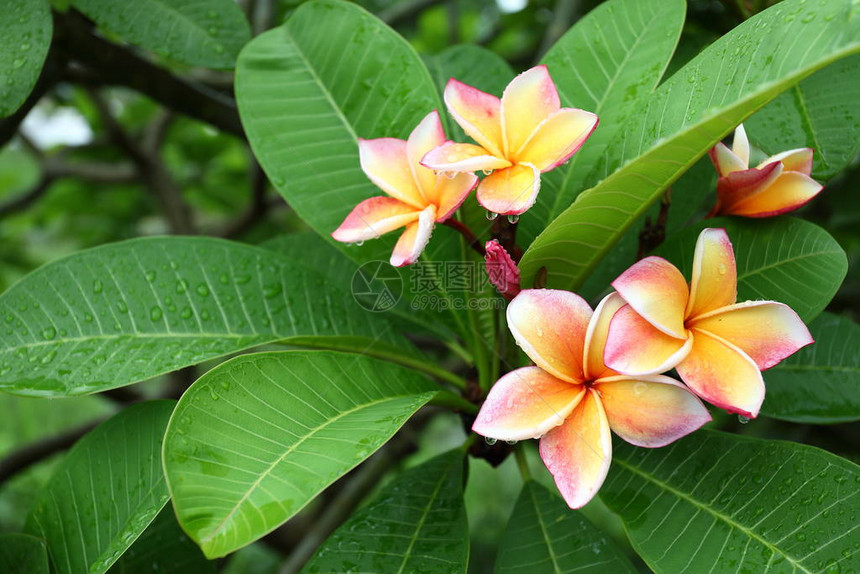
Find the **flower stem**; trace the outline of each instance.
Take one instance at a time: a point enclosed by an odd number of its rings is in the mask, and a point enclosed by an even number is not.
[[[532,478],[525,452],[525,448],[523,445],[519,445],[514,451],[515,458],[524,482],[531,480]]]
[[[463,236],[470,247],[483,257],[485,256],[485,249],[483,245],[469,227],[462,222],[450,217],[444,224],[456,230]]]
[[[430,404],[446,407],[464,412],[470,414],[477,414],[478,410],[477,406],[456,394],[447,390],[440,390],[437,394],[430,402]]]

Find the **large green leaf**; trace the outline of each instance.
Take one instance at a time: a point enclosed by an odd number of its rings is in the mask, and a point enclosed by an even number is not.
[[[764,572],[794,573],[853,572],[860,570],[856,531],[860,525],[860,468],[846,460],[812,447],[787,442],[767,441],[710,431],[702,431],[660,449],[638,448],[616,440],[611,471],[600,492],[601,497],[623,520],[635,549],[657,574]]]
[[[72,5],[92,19],[105,29],[136,45],[177,61],[196,66],[231,69],[241,48],[250,38],[250,28],[241,10],[234,0],[136,0],[132,2],[118,2],[114,0],[72,0]]]
[[[49,0],[1,0],[2,18],[0,18],[0,117],[8,116],[17,110],[30,94],[39,76],[50,46],[53,28]]]
[[[549,286],[578,289],[597,264],[669,185],[739,123],[781,92],[818,69],[860,50],[860,18],[856,4],[850,0],[833,0],[815,3],[804,0],[785,0],[751,18],[715,42],[659,87],[653,96],[638,102],[639,109],[633,114],[615,143],[602,158],[607,164],[603,172],[611,175],[583,194],[544,230],[525,253],[521,263],[524,283],[529,284],[540,268],[547,267]],[[775,43],[774,38],[786,39]]]
[[[816,424],[854,421],[860,419],[860,337],[860,326],[849,319],[824,312],[808,326],[816,342],[763,373],[768,391],[761,412],[769,416],[786,420]]]
[[[155,572],[199,574],[214,574],[216,570],[216,562],[207,560],[200,550],[181,529],[173,512],[172,507],[168,505],[164,508],[135,542],[110,569],[109,574],[151,574]]]
[[[412,370],[359,355],[325,352],[289,351],[242,356],[227,362],[206,373],[183,395],[167,430],[163,455],[166,474],[179,522],[210,558],[224,555],[263,536],[290,518],[326,487],[378,449],[418,409],[434,395],[433,385]]]
[[[469,554],[469,528],[463,500],[463,476],[464,460],[462,451],[455,450],[436,457],[403,473],[383,489],[372,502],[357,512],[330,536],[303,570],[303,574],[327,574],[333,572],[431,572],[435,574],[458,574],[466,572]]]
[[[316,0],[302,4],[283,26],[258,36],[242,51],[237,65],[236,94],[242,121],[254,153],[275,186],[294,209],[316,231],[331,242],[330,233],[335,230],[354,206],[367,197],[382,195],[360,169],[357,138],[406,137],[428,112],[442,107],[432,80],[420,58],[402,37],[358,6],[337,0]],[[388,260],[397,233],[359,247],[337,246],[357,261]],[[436,229],[431,247],[443,236],[454,234],[451,230]]]
[[[153,401],[130,406],[95,429],[76,444],[55,470],[55,474],[40,494],[27,520],[26,531],[46,540],[53,571],[58,574],[105,573],[145,529],[167,502],[168,495],[159,455],[166,426],[174,405],[174,401]]]
[[[675,235],[654,253],[663,256],[679,267],[689,279],[697,236],[704,227],[725,228],[733,245],[736,259],[738,284],[738,301],[755,300],[775,300],[790,306],[807,322],[815,318],[826,306],[837,292],[847,272],[847,258],[839,244],[823,229],[806,221],[789,217],[782,217],[763,220],[755,220],[739,218],[713,218],[690,227]]]
[[[752,142],[769,154],[774,154],[799,147],[809,147],[815,150],[812,176],[822,180],[829,179],[841,171],[860,151],[860,55],[856,55],[830,65],[785,92],[747,120],[745,124]]]
[[[346,293],[351,286],[329,283],[323,276],[268,250],[210,238],[172,238],[138,239],[87,250],[50,264],[24,278],[0,297],[0,316],[6,339],[0,351],[0,389],[21,394],[42,395],[67,395],[88,393],[132,383],[202,361],[274,341],[316,342],[357,351],[394,347],[407,354],[414,353],[407,342],[392,332],[383,314],[366,312]]]
[[[49,574],[49,569],[46,546],[43,540],[29,535],[14,533],[0,534],[0,572],[7,574]]]
[[[599,126],[579,151],[565,164],[542,176],[541,189],[537,202],[520,221],[520,243],[527,246],[544,228],[572,203],[575,197],[589,185],[605,177],[598,163],[601,157],[612,150],[628,129],[630,109],[649,96],[657,86],[672,56],[683,28],[686,7],[684,0],[613,0],[599,5],[573,26],[549,51],[541,61],[548,66],[558,89],[563,106],[589,110],[599,115]]]
[[[537,482],[529,481],[524,485],[508,523],[508,527],[500,543],[495,569],[495,573],[537,574],[548,573],[561,574],[575,572],[586,574],[602,574],[609,571],[613,574],[636,573],[635,569],[606,536],[579,513],[568,508],[564,501]]]

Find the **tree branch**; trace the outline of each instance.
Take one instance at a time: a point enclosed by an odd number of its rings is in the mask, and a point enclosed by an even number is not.
[[[37,442],[27,445],[9,453],[0,463],[0,484],[34,464],[39,462],[58,452],[69,448],[82,437],[98,425],[103,420],[97,420],[90,423],[77,427],[56,435],[45,438]]]
[[[95,81],[108,85],[128,87],[145,95],[174,111],[209,124],[227,133],[245,138],[234,99],[196,82],[179,78],[168,71],[142,58],[128,49],[109,42],[87,29],[86,21],[79,15],[72,13],[56,18],[66,37],[65,47],[68,57],[84,66],[85,70],[72,70],[72,80]]]

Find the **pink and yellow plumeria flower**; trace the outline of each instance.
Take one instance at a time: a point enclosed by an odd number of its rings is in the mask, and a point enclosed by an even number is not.
[[[703,399],[723,409],[751,418],[756,417],[765,395],[765,387],[760,371],[769,368],[813,341],[809,331],[794,311],[784,304],[770,301],[749,301],[736,304],[737,290],[736,263],[731,243],[725,230],[709,228],[702,231],[696,244],[691,281],[689,287],[680,271],[666,260],[653,256],[640,260],[611,283],[628,304],[621,307],[611,321],[604,359],[615,370],[632,375],[661,373],[674,368],[690,389]]]
[[[500,440],[520,440],[540,437],[540,454],[570,508],[582,507],[595,495],[606,477],[611,458],[611,430],[630,443],[645,447],[663,446],[697,429],[711,419],[702,403],[680,383],[668,377],[657,375],[630,377],[608,369],[603,361],[604,347],[611,318],[625,303],[617,293],[606,296],[594,312],[580,296],[566,291],[534,289],[522,291],[507,307],[508,326],[518,344],[536,365],[515,370],[502,377],[491,389],[472,427],[477,434]]]
[[[794,149],[769,157],[754,168],[749,168],[750,146],[742,123],[736,129],[731,150],[721,142],[708,152],[720,176],[717,185],[717,203],[710,215],[735,215],[747,217],[769,217],[792,211],[799,208],[816,196],[822,189],[821,185],[809,177],[812,169],[813,152],[811,148]]]
[[[414,263],[428,242],[435,223],[440,223],[451,217],[477,183],[477,177],[471,174],[458,174],[452,178],[437,174],[418,163],[425,154],[445,141],[445,135],[437,111],[433,111],[424,118],[405,141],[393,138],[384,138],[368,140],[358,139],[361,167],[370,180],[388,195],[373,197],[359,203],[331,235],[335,240],[347,243],[363,242],[402,227],[406,228],[395,246],[390,262],[394,266],[398,267]]]
[[[456,172],[495,171],[482,180],[477,191],[478,201],[489,211],[505,215],[522,214],[534,204],[540,188],[540,173],[549,171],[564,162],[579,149],[598,124],[598,116],[580,109],[561,108],[557,90],[545,66],[537,66],[519,75],[507,86],[501,99],[464,84],[452,78],[445,89],[444,100],[454,119],[478,145],[446,142],[425,156],[422,163],[435,171]]]

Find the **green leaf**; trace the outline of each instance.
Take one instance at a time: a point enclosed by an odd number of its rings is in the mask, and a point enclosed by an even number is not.
[[[414,354],[410,344],[392,332],[383,314],[365,312],[346,291],[350,286],[334,284],[303,266],[265,249],[209,238],[142,238],[87,250],[50,264],[24,278],[0,297],[0,326],[6,334],[6,344],[0,350],[0,389],[20,394],[53,396],[90,393],[144,380],[176,369],[266,343],[295,340],[365,351],[377,347]]]
[[[332,572],[431,572],[435,574],[457,574],[466,572],[469,554],[469,528],[463,500],[463,478],[464,459],[462,450],[455,450],[436,457],[403,473],[382,489],[372,502],[357,512],[330,536],[302,571],[303,574],[326,574]]]
[[[520,241],[526,247],[553,220],[572,203],[579,193],[606,175],[597,170],[600,158],[611,151],[629,128],[631,112],[638,113],[637,106],[652,94],[672,57],[683,27],[686,8],[684,0],[614,0],[599,5],[573,26],[549,51],[542,60],[548,67],[557,86],[563,106],[583,109],[599,115],[599,125],[583,146],[568,162],[541,177],[541,190],[536,203],[520,221]]]
[[[4,0],[0,5],[3,15],[0,19],[0,117],[7,117],[16,111],[29,96],[40,74],[51,43],[53,28],[50,6],[47,0]]]
[[[788,442],[762,440],[711,431],[701,431],[660,449],[637,448],[621,441],[615,442],[611,471],[600,492],[601,499],[622,518],[635,549],[657,574],[700,573],[705,565],[712,574],[746,572],[799,572],[803,573],[854,572],[860,568],[856,531],[860,520],[860,497],[857,497],[860,471],[853,463],[816,448]]]
[[[174,405],[174,401],[153,401],[130,406],[92,431],[76,444],[58,466],[52,478],[40,494],[27,520],[26,531],[45,539],[53,571],[58,574],[105,573],[145,529],[167,502],[168,494],[159,454],[166,426]]]
[[[243,125],[253,150],[268,177],[294,210],[319,234],[357,261],[388,260],[397,232],[359,247],[348,247],[331,239],[330,235],[357,204],[368,197],[382,195],[360,169],[357,138],[394,137],[404,139],[428,112],[442,107],[431,78],[420,58],[403,38],[357,5],[335,0],[316,0],[302,4],[283,26],[259,35],[242,51],[237,65],[236,94]],[[444,236],[453,236],[453,230],[437,229],[430,247]]]
[[[818,69],[860,50],[860,17],[851,14],[857,9],[852,0],[836,0],[815,4],[802,0],[785,0],[749,19],[715,42],[660,86],[652,97],[637,103],[637,113],[631,116],[617,142],[605,156],[607,178],[578,197],[576,202],[549,225],[525,253],[521,263],[524,284],[528,285],[541,267],[547,267],[549,287],[578,289],[599,262],[669,185],[738,124],[781,92]],[[776,37],[787,41],[774,42]]]
[[[113,0],[72,0],[72,5],[92,19],[101,27],[136,45],[166,57],[189,65],[215,68],[232,69],[241,47],[250,40],[250,28],[244,14],[234,0],[136,0],[132,2],[117,2]]]
[[[399,366],[362,356],[328,352],[290,351],[240,356],[207,372],[183,395],[167,430],[163,454],[166,474],[179,522],[209,558],[225,555],[252,542],[293,516],[325,488],[382,446],[414,412],[434,396],[433,386],[419,374]]]
[[[770,155],[800,147],[809,147],[814,149],[813,177],[820,180],[828,180],[846,167],[860,151],[860,55],[847,58],[826,67],[782,94],[746,121],[745,126],[753,143]]]
[[[675,235],[655,252],[674,263],[689,279],[696,241],[703,227],[725,228],[733,245],[736,260],[738,279],[738,301],[755,300],[774,300],[788,305],[807,323],[823,311],[838,290],[847,272],[847,258],[839,244],[822,228],[800,219],[785,217],[756,220],[730,217],[708,219]]]
[[[216,562],[207,560],[200,550],[181,529],[172,510],[169,505],[164,508],[135,542],[110,569],[109,574],[151,574],[155,572],[199,574],[214,574],[216,570]]]
[[[802,423],[823,424],[860,420],[860,326],[849,319],[824,312],[808,326],[816,342],[763,373],[768,391],[761,412],[770,417]]]
[[[43,540],[29,535],[14,533],[0,534],[0,572],[7,574],[49,574],[48,560],[46,546]]]
[[[564,501],[537,482],[529,481],[524,485],[508,523],[508,527],[500,543],[495,570],[496,574],[509,573],[528,573],[532,574],[581,572],[585,574],[602,574],[608,572],[615,574],[635,574],[636,570],[603,533],[578,512],[568,508]]]

